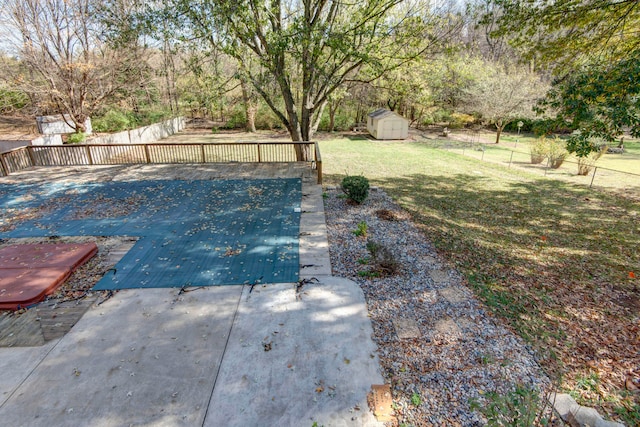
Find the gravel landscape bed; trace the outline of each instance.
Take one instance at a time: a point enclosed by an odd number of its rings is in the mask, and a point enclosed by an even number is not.
[[[462,275],[448,267],[425,237],[413,224],[410,217],[381,190],[372,188],[368,199],[362,205],[354,205],[344,198],[341,191],[330,187],[325,194],[325,210],[333,275],[349,278],[359,283],[364,292],[374,331],[374,340],[378,347],[382,373],[392,389],[395,413],[399,424],[418,426],[480,426],[486,423],[485,417],[471,408],[471,401],[476,400],[481,405],[486,404],[491,393],[505,394],[519,385],[540,390],[543,395],[549,390],[550,384],[530,350],[515,334],[490,315],[465,285]],[[367,246],[367,240],[387,248],[397,263],[397,272],[376,277],[376,267]],[[354,233],[358,228],[366,230],[366,236],[358,236]]]

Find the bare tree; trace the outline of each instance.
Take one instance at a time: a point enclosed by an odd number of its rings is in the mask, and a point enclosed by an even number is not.
[[[537,101],[546,95],[548,85],[543,82],[539,76],[522,67],[508,67],[498,63],[485,62],[482,70],[478,70],[478,75],[475,81],[466,91],[467,110],[480,114],[485,121],[495,126],[497,133],[495,143],[499,143],[501,133],[508,124],[517,119],[535,116],[533,108]]]
[[[7,31],[6,40],[14,55],[23,63],[26,74],[12,77],[13,83],[38,100],[40,112],[55,112],[67,114],[72,127],[78,132],[85,132],[85,120],[100,107],[102,102],[115,95],[117,91],[128,85],[139,84],[135,79],[130,79],[135,63],[131,58],[138,55],[135,39],[129,45],[129,49],[114,49],[106,40],[106,28],[100,20],[100,9],[103,5],[90,0],[0,0],[0,6],[3,10],[3,28]]]

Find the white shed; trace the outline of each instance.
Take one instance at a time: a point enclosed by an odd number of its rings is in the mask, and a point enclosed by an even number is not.
[[[385,109],[380,109],[368,114],[367,128],[370,134],[375,138],[380,140],[395,139],[403,139],[407,138],[408,134],[409,121],[408,120],[392,111]]]

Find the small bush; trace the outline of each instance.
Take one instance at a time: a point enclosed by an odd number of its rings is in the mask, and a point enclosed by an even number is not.
[[[460,113],[452,113],[450,117],[449,128],[454,129],[460,129],[470,125],[475,122],[475,118],[471,115]]]
[[[30,101],[28,95],[24,92],[20,90],[9,89],[7,88],[2,88],[0,91],[0,113],[3,114],[10,113],[24,108],[28,105]]]
[[[558,169],[562,164],[568,155],[565,142],[560,139],[556,137],[552,140],[548,140],[547,149],[547,156],[549,160],[549,164],[551,168]]]
[[[157,107],[155,108],[148,108],[141,111],[136,115],[135,120],[136,122],[134,127],[139,126],[145,126],[157,123],[159,123],[172,117],[172,112],[165,108],[161,108]]]
[[[552,168],[556,169],[560,167],[568,155],[566,148],[566,143],[558,137],[551,139],[544,137],[539,137],[531,147],[531,164],[540,164],[544,159],[548,159],[548,165]]]
[[[359,204],[365,201],[368,196],[369,188],[370,188],[368,179],[363,176],[346,176],[342,181],[341,185],[342,189],[349,199]]]
[[[451,122],[452,120],[452,114],[450,111],[444,110],[437,110],[433,112],[432,113],[432,117],[434,124],[442,123],[443,124],[447,124]]]
[[[608,145],[600,145],[597,151],[593,151],[589,153],[585,156],[578,156],[578,175],[584,176],[588,175],[593,168],[596,162],[608,149]]]
[[[420,394],[414,392],[411,397],[411,403],[415,406],[417,407],[421,405],[421,403],[422,403]]]
[[[540,164],[545,159],[547,150],[547,145],[546,138],[542,137],[536,140],[531,146],[530,150],[531,154],[531,164]]]
[[[361,221],[360,223],[359,221],[357,228],[352,233],[358,237],[366,237],[367,235],[368,227],[366,222],[365,221]]]
[[[109,110],[104,115],[93,120],[93,129],[98,132],[106,132],[110,133],[122,131],[131,128],[131,123],[130,118],[125,114],[116,110]]]
[[[245,111],[241,108],[236,108],[230,114],[222,128],[231,130],[232,129],[244,129],[247,124]]]
[[[427,127],[432,125],[435,123],[433,115],[431,112],[428,111],[423,113],[419,120],[419,125],[423,127]]]
[[[78,132],[70,134],[69,134],[67,138],[67,143],[71,144],[75,144],[83,142],[86,140],[86,134],[82,132]]]
[[[257,129],[269,130],[278,129],[282,129],[282,124],[276,115],[272,112],[270,108],[259,108],[256,113],[255,120],[255,125]]]

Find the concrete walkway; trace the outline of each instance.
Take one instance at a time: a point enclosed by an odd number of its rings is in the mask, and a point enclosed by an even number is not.
[[[41,347],[17,348],[0,348],[0,419],[2,425],[21,426],[310,426],[378,426],[366,403],[366,396],[372,384],[383,384],[363,294],[356,282],[331,276],[320,186],[304,184],[303,195],[300,251],[301,277],[318,279],[299,287],[295,284],[193,288],[183,293],[176,289],[123,290],[100,306],[92,307],[68,334]]]

